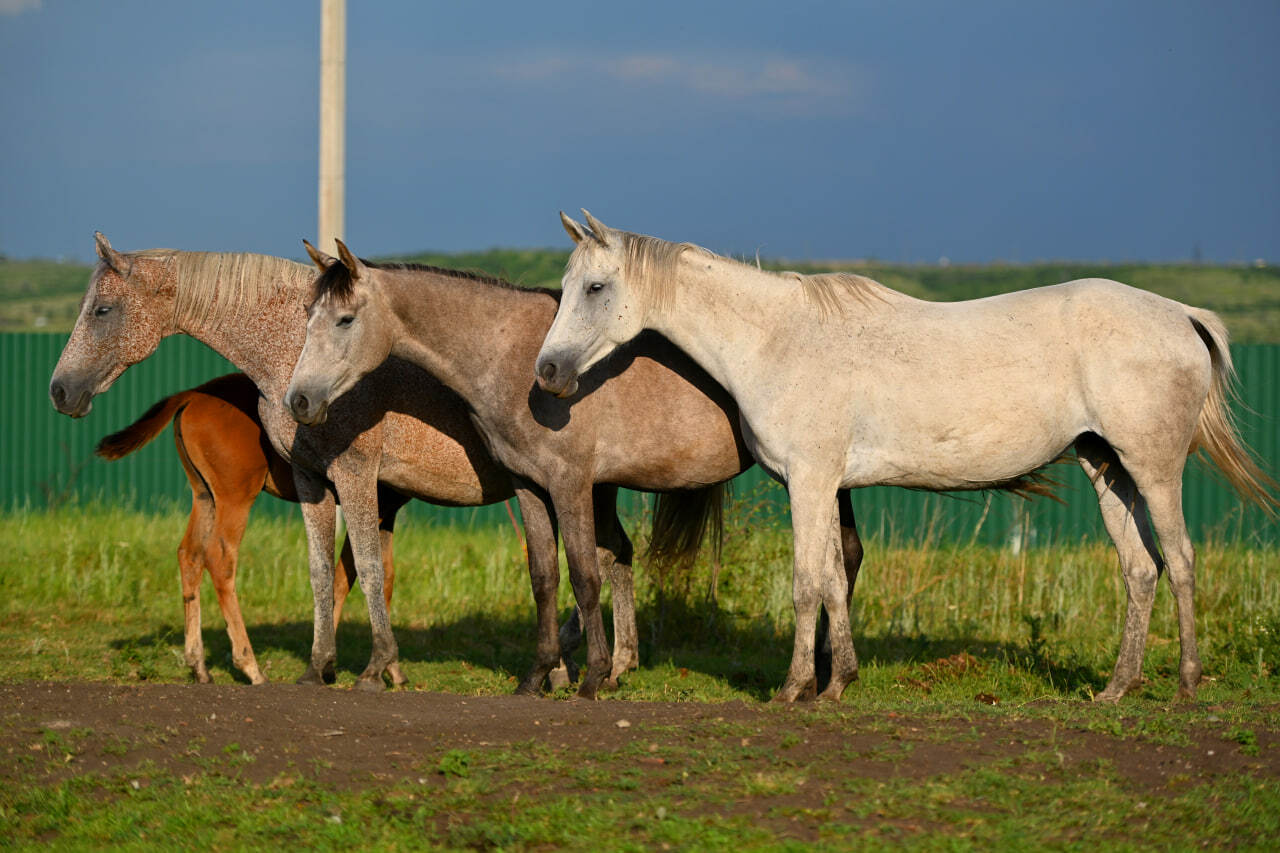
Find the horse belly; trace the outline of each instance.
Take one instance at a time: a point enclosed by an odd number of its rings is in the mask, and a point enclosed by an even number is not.
[[[924,434],[903,430],[885,440],[871,444],[852,444],[846,459],[844,486],[887,485],[940,490],[978,489],[997,485],[1027,474],[1056,459],[1083,430],[1075,426],[1064,428],[1062,422],[1048,423],[1033,418],[1021,423],[993,423],[971,427],[955,424]]]
[[[378,478],[380,482],[408,495],[435,504],[461,506],[486,505],[511,495],[510,475],[493,461],[476,436],[476,447],[468,447],[451,436],[433,429],[416,419],[391,415],[386,420]]]

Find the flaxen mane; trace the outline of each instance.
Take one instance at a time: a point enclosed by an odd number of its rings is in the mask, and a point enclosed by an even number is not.
[[[668,306],[676,285],[679,259],[686,250],[733,264],[746,265],[691,243],[674,243],[650,236],[611,229],[606,238],[623,240],[624,273],[629,284],[647,297],[657,307]],[[827,273],[806,275],[795,272],[760,271],[798,283],[806,297],[819,308],[822,316],[843,312],[843,299],[846,295],[864,303],[883,300],[892,290],[869,278],[850,273]],[[569,272],[573,272],[575,263],[580,262],[584,248],[591,245],[590,241],[585,241],[575,249],[569,261]]]
[[[171,263],[176,284],[174,322],[178,327],[203,325],[228,318],[253,307],[285,287],[297,286],[310,279],[312,268],[296,262],[270,256],[245,253],[190,252],[173,250],[150,250],[129,254],[133,258],[157,259]]]

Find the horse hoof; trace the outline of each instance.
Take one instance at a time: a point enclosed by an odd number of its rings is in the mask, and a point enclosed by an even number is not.
[[[548,679],[550,686],[553,691],[567,687],[572,683],[568,672],[567,667],[562,666],[554,669],[548,674]]]
[[[296,683],[300,685],[307,685],[322,686],[327,683],[331,683],[312,667],[308,667],[304,674],[297,679]]]
[[[408,683],[408,679],[403,673],[398,662],[388,665],[385,672],[391,681],[392,687],[402,687]]]
[[[380,693],[386,688],[380,676],[370,677],[363,677],[358,678],[355,684],[356,689],[363,692],[374,693]]]
[[[541,695],[541,689],[543,678],[542,676],[536,676],[531,674],[524,679],[518,686],[515,691],[516,695],[532,696],[536,697]]]
[[[214,679],[206,672],[197,671],[193,673],[193,678],[196,683],[203,684],[212,684]]]
[[[778,704],[791,703],[799,701],[810,701],[816,696],[816,683],[811,680],[805,684],[785,683],[781,689],[775,694],[771,701]]]
[[[585,700],[593,701],[597,699],[597,686],[584,682],[580,687],[576,694],[577,698]]]
[[[816,698],[819,703],[828,704],[840,704],[845,687],[841,687],[835,691],[832,686],[828,686],[828,688],[822,691]]]

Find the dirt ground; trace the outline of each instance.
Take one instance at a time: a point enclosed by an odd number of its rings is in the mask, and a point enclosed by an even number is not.
[[[1126,783],[1152,792],[1229,775],[1250,774],[1271,780],[1280,776],[1280,734],[1259,730],[1253,750],[1223,739],[1223,732],[1186,726],[1191,742],[1175,746],[1085,730],[1044,719],[1013,719],[976,714],[971,720],[917,718],[890,712],[862,715],[847,703],[840,714],[814,714],[811,708],[726,704],[617,701],[579,702],[511,696],[482,697],[403,691],[372,695],[346,690],[273,684],[258,687],[172,684],[0,683],[0,756],[49,755],[74,742],[63,764],[46,778],[120,771],[147,762],[176,774],[198,773],[210,757],[253,756],[238,767],[242,780],[265,785],[283,774],[300,772],[338,788],[362,788],[409,779],[424,784],[446,752],[530,749],[532,743],[564,755],[613,756],[645,769],[654,784],[679,771],[680,757],[697,745],[757,746],[760,766],[783,754],[791,765],[874,778],[925,778],[995,762],[1033,750],[1050,750],[1064,767],[1108,760]],[[12,758],[0,762],[0,785],[26,774]],[[810,796],[821,798],[821,785],[793,794],[800,808]],[[900,760],[884,760],[887,747],[904,748]]]

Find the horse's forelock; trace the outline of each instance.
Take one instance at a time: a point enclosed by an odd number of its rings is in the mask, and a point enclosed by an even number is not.
[[[340,305],[345,304],[351,299],[354,293],[354,282],[349,269],[341,263],[336,262],[331,264],[315,278],[312,288],[310,305],[314,305],[322,300],[328,300]]]

